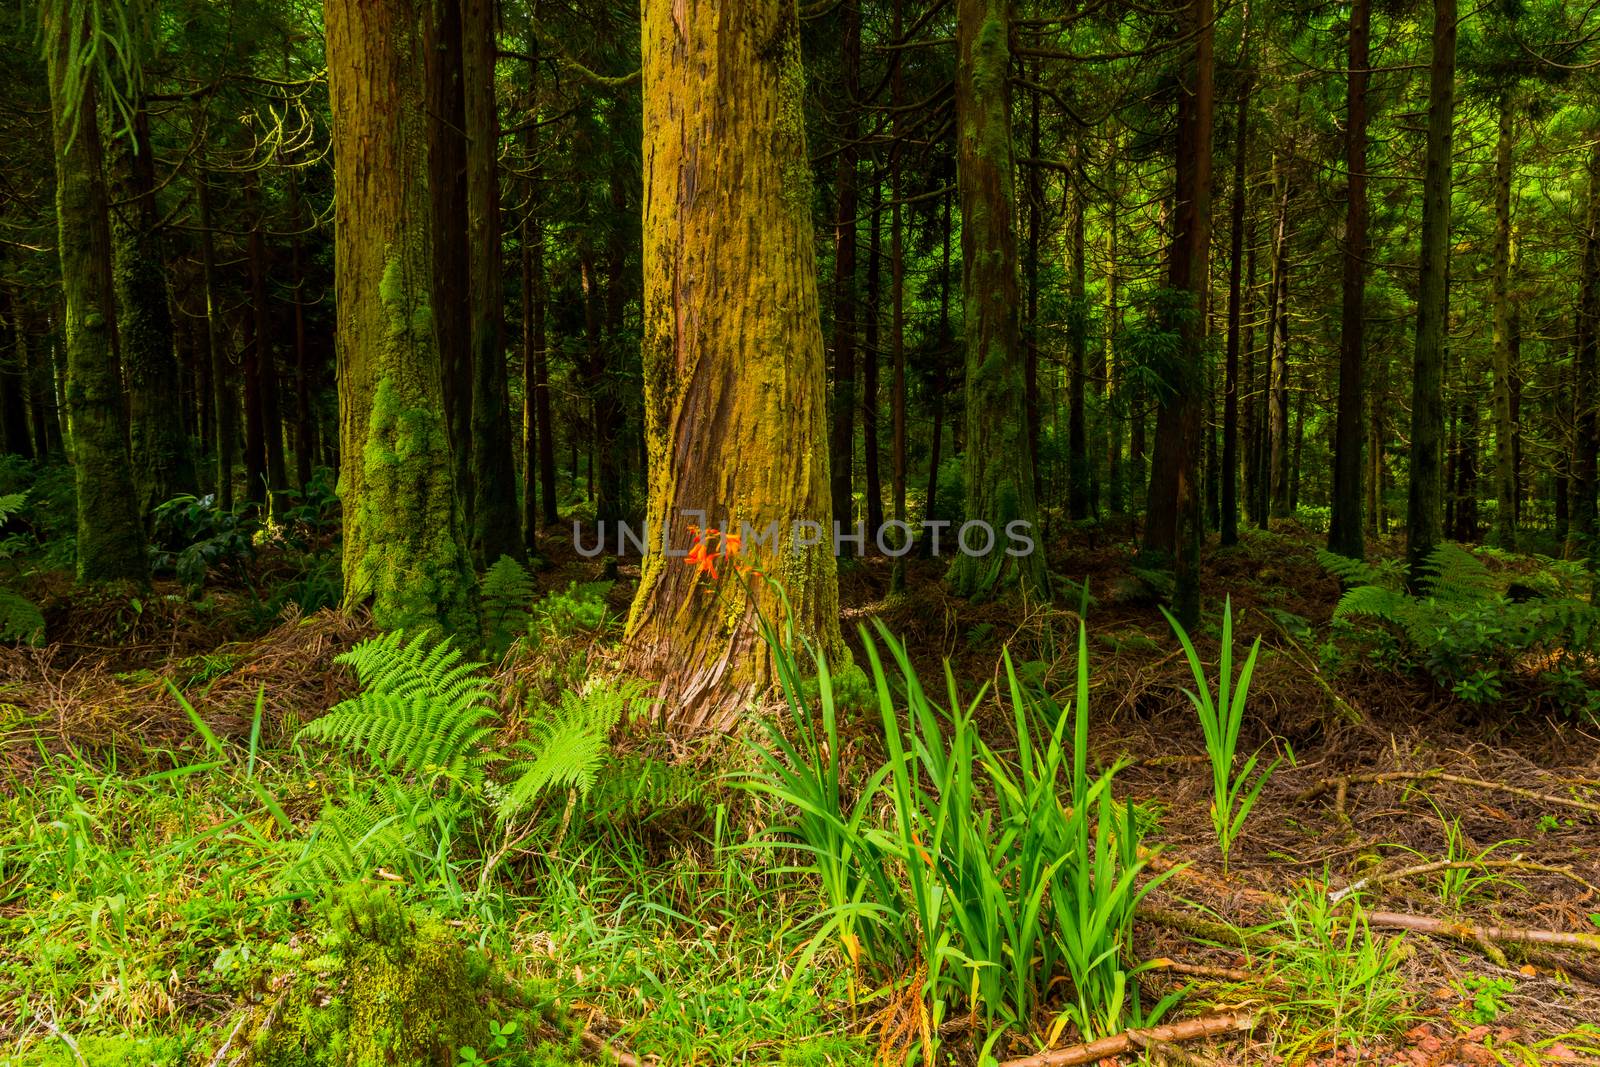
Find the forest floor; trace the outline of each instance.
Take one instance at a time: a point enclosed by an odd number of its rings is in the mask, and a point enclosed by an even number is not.
[[[1250,532],[1239,546],[1207,553],[1205,603],[1231,601],[1238,634],[1263,640],[1240,748],[1282,757],[1225,864],[1212,829],[1207,751],[1184,689],[1194,683],[1169,627],[1133,575],[1130,543],[1099,532],[1051,555],[1053,572],[1091,583],[1092,753],[1101,766],[1123,761],[1116,788],[1153,816],[1154,871],[1176,871],[1144,900],[1132,941],[1146,1004],[1182,990],[1173,1018],[1253,1012],[1253,1031],[1138,1054],[1150,1062],[1356,1064],[1600,1063],[1600,731],[1549,710],[1467,705],[1433,683],[1321,651],[1341,588],[1316,562],[1314,534]],[[0,1062],[36,1065],[240,1062],[239,1021],[268,1001],[286,947],[310,937],[318,906],[275,880],[330,794],[356,773],[338,761],[307,761],[291,744],[296,729],[357,689],[335,657],[371,634],[365,623],[329,612],[264,620],[246,587],[214,589],[198,604],[169,586],[143,598],[76,594],[56,575],[28,590],[46,607],[48,645],[0,650]],[[616,742],[621,773],[661,787],[602,796],[548,847],[514,852],[489,892],[464,861],[430,907],[514,977],[546,991],[549,1062],[855,1064],[884,1051],[882,1021],[850,1002],[849,964],[831,947],[812,960],[813,980],[794,982],[797,934],[818,906],[814,894],[737,845],[762,833],[774,816],[725,780],[749,762],[742,745],[680,742],[656,733]],[[1076,594],[1045,608],[963,603],[944,594],[934,560],[909,564],[906,593],[891,597],[886,560],[844,566],[840,593],[847,630],[875,615],[904,640],[919,669],[948,660],[964,686],[997,679],[1002,648],[1047,692],[1070,686]],[[508,656],[495,675],[505,693],[555,698],[561,685],[616,660],[614,624]],[[559,555],[535,576],[542,591],[598,579],[600,565]],[[854,750],[881,748],[881,725],[865,715],[845,725]],[[605,594],[614,618],[628,603],[630,566]],[[1339,919],[1334,904],[1358,890],[1362,921]],[[175,691],[181,691],[221,746],[209,749]],[[945,1043],[949,1063],[977,1062],[960,1036]],[[1219,648],[1215,625],[1195,638],[1208,662]]]

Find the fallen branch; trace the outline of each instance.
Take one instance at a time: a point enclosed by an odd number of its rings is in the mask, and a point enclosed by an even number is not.
[[[1297,797],[1300,802],[1308,802],[1333,791],[1336,795],[1335,810],[1341,819],[1346,818],[1345,805],[1349,787],[1355,784],[1382,784],[1411,781],[1437,781],[1506,793],[1541,803],[1567,807],[1600,815],[1600,804],[1579,799],[1540,792],[1512,785],[1447,773],[1441,770],[1410,772],[1402,771],[1356,774],[1324,779]]]
[[[1168,957],[1160,957],[1145,962],[1140,969],[1151,971],[1161,971],[1188,976],[1243,983],[1255,981],[1262,977],[1242,969],[1211,965],[1189,963],[1172,959]]]
[[[1185,1050],[1181,1046],[1165,1041],[1160,1041],[1138,1032],[1131,1032],[1130,1036],[1141,1050],[1160,1058],[1151,1060],[1155,1063],[1177,1064],[1187,1067],[1218,1067],[1217,1061],[1196,1052]]]
[[[1147,903],[1141,903],[1136,910],[1137,917],[1208,941],[1254,948],[1268,949],[1284,943],[1285,938],[1268,931],[1244,929],[1221,922]]]
[[[1101,1059],[1152,1046],[1158,1048],[1184,1041],[1248,1031],[1254,1027],[1256,1020],[1251,1014],[1229,1013],[1203,1017],[1141,1030],[1131,1030],[1103,1039],[1006,1061],[1000,1067],[1065,1067],[1093,1063]]]
[[[1438,861],[1415,865],[1388,872],[1381,872],[1362,878],[1328,894],[1328,902],[1336,904],[1355,893],[1404,878],[1451,870],[1485,870],[1498,869],[1525,870],[1562,876],[1574,882],[1596,896],[1600,896],[1600,890],[1570,869],[1523,860],[1518,858],[1487,860]]]
[[[1479,945],[1498,942],[1517,944],[1541,945],[1600,952],[1600,934],[1581,933],[1497,926],[1404,913],[1375,910],[1365,912],[1369,926],[1421,933]]]

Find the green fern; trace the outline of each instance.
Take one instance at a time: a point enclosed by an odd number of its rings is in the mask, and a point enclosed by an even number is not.
[[[491,655],[502,655],[517,637],[526,633],[535,586],[526,568],[513,558],[503,555],[485,574],[481,582],[480,597],[484,622],[486,647]]]
[[[1489,599],[1499,598],[1502,594],[1493,575],[1477,556],[1461,545],[1451,542],[1443,542],[1430,553],[1422,567],[1422,585],[1426,594],[1442,604],[1477,604]]]
[[[505,791],[499,807],[499,818],[509,820],[524,812],[547,791],[564,787],[575,791],[581,797],[588,794],[609,751],[609,738],[615,727],[631,713],[638,713],[649,707],[645,684],[636,680],[595,679],[580,693],[564,691],[557,706],[551,707],[532,725],[530,742],[524,746],[531,756],[510,767],[515,780]]]
[[[497,758],[486,746],[498,723],[493,694],[477,663],[464,660],[462,651],[445,639],[434,640],[426,631],[407,640],[400,630],[363,642],[335,660],[353,667],[365,690],[358,696],[340,703],[302,728],[296,738],[323,740],[343,749],[358,751],[388,771],[430,780],[442,777],[468,785],[482,784],[485,766]]]
[[[381,867],[413,881],[426,871],[427,860],[436,853],[439,842],[453,836],[453,826],[463,810],[458,796],[438,797],[417,786],[389,778],[366,789],[351,792],[325,806],[290,873],[291,881],[345,883],[366,879]]]
[[[38,607],[26,598],[11,590],[0,587],[0,642],[9,643],[17,642],[36,644],[42,641],[45,621]]]

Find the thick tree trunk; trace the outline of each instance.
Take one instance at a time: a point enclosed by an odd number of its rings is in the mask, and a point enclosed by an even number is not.
[[[213,226],[209,177],[202,166],[194,175],[199,213],[202,279],[206,307],[205,318],[213,395],[211,399],[215,412],[217,505],[226,512],[234,507],[233,477],[237,454],[237,412],[236,393],[233,383],[236,376],[229,359],[216,273],[215,234]]]
[[[1495,428],[1496,539],[1501,550],[1516,552],[1517,541],[1516,423],[1513,416],[1512,314],[1510,284],[1513,237],[1511,213],[1512,157],[1514,130],[1513,91],[1507,87],[1500,94],[1494,184],[1495,237],[1491,279],[1492,301],[1492,351],[1493,377],[1492,400]]]
[[[836,661],[847,656],[839,634],[826,442],[826,378],[812,240],[811,193],[801,112],[805,84],[796,7],[781,0],[749,0],[734,20],[713,0],[646,0],[642,18],[645,195],[643,243],[645,420],[651,463],[648,520],[651,541],[625,635],[629,669],[659,681],[663,718],[681,730],[726,728],[773,679],[771,664],[756,626],[758,612],[781,631],[804,637]],[[764,571],[744,584],[724,573],[717,600],[709,599],[700,571],[662,550],[664,537],[679,552],[689,544],[690,524],[751,532],[739,553]],[[812,538],[795,523],[821,524],[821,543],[806,545]],[[772,523],[776,544],[755,544]]]
[[[472,505],[471,543],[478,560],[488,566],[503,556],[524,558],[516,496],[516,477],[511,438],[510,408],[505,355],[502,346],[503,289],[499,176],[498,171],[499,127],[495,89],[495,0],[462,0],[462,62],[468,210],[470,353],[472,373],[471,437]]]
[[[853,521],[853,489],[857,376],[856,361],[857,330],[856,285],[858,190],[857,186],[859,119],[856,105],[860,95],[861,26],[859,0],[844,0],[841,9],[841,69],[845,102],[840,136],[843,140],[837,162],[834,237],[834,395],[830,442],[831,501],[836,520],[847,525]]]
[[[1199,465],[1202,404],[1206,387],[1204,346],[1207,263],[1211,232],[1211,173],[1213,106],[1213,21],[1211,0],[1189,0],[1185,29],[1195,41],[1180,73],[1174,225],[1169,266],[1168,287],[1190,294],[1190,310],[1174,324],[1182,346],[1176,374],[1159,406],[1143,549],[1147,556],[1172,561],[1175,580],[1172,611],[1182,624],[1192,629],[1198,624],[1200,611],[1199,560],[1203,530]]]
[[[1348,558],[1361,559],[1365,553],[1362,514],[1363,441],[1366,431],[1363,420],[1365,343],[1364,299],[1367,270],[1367,90],[1369,70],[1371,0],[1353,0],[1349,28],[1346,146],[1347,202],[1342,302],[1339,392],[1333,463],[1333,489],[1328,548]]]
[[[1048,594],[1048,580],[1042,544],[1025,554],[1007,555],[1009,526],[1040,539],[1027,428],[1014,417],[1024,403],[1023,352],[1018,321],[1019,289],[1009,89],[1009,0],[957,0],[957,174],[962,216],[963,318],[966,382],[964,474],[967,524],[986,523],[992,536],[988,554],[978,554],[984,543],[980,536],[971,541],[972,553],[958,553],[948,575],[956,595],[979,596],[1007,584],[1020,584],[1027,593]]]
[[[111,214],[118,339],[128,395],[131,449],[142,514],[178,494],[195,489],[195,468],[189,440],[181,419],[173,418],[173,402],[179,391],[179,371],[155,192],[155,172],[149,132],[149,115],[141,103],[134,112],[132,135],[119,137],[112,148],[112,181],[119,207]]]
[[[1439,475],[1444,434],[1443,376],[1448,320],[1448,269],[1457,20],[1457,0],[1434,0],[1434,20],[1430,72],[1427,146],[1424,177],[1417,320],[1412,380],[1411,456],[1407,516],[1407,550],[1410,585],[1416,590],[1423,577],[1422,566],[1442,536],[1442,487]]]
[[[445,417],[442,363],[432,300],[433,234],[428,158],[430,103],[416,74],[424,61],[425,5],[416,0],[326,0],[325,17],[337,188],[335,246],[341,454],[340,492],[344,506],[344,605],[351,609],[370,603],[380,628],[440,627],[453,633],[474,628],[473,584]]]
[[[122,579],[147,582],[149,572],[144,531],[130,455],[128,414],[116,344],[111,239],[94,73],[74,66],[87,46],[88,26],[80,6],[48,5],[41,11],[41,33],[46,45],[56,179],[58,250],[62,278],[67,375],[65,394],[72,434],[72,450],[77,503],[76,575],[82,584]]]

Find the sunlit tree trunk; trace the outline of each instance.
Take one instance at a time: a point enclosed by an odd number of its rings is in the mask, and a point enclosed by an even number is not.
[[[122,136],[113,144],[111,173],[118,205],[111,215],[119,344],[128,393],[131,450],[142,513],[178,494],[195,489],[195,468],[189,440],[181,419],[173,418],[173,403],[179,392],[179,370],[155,193],[155,172],[149,132],[149,114],[141,104],[135,108],[131,136]]]
[[[1024,404],[1024,353],[1018,324],[1019,288],[1009,84],[1009,0],[957,0],[956,155],[962,221],[963,319],[966,378],[964,475],[966,523],[986,522],[994,535],[990,553],[958,553],[948,575],[952,591],[963,596],[983,595],[1003,585],[1019,584],[1030,593],[1047,594],[1048,582],[1042,545],[1031,553],[1008,555],[1007,526],[1025,523],[1031,536],[1040,540],[1027,428],[1016,416]],[[971,542],[974,550],[983,548],[982,539]]]
[[[825,365],[812,242],[811,189],[802,118],[805,83],[793,0],[747,0],[733,18],[716,0],[645,0],[642,21],[644,115],[643,346],[646,427],[650,458],[648,522],[652,540],[625,634],[629,669],[660,682],[662,716],[681,730],[727,727],[773,677],[754,622],[757,609],[779,626],[786,621],[836,659],[845,655],[838,628],[837,589],[831,543],[801,547],[790,525],[803,520],[830,526]],[[725,573],[714,597],[706,593],[708,578],[660,549],[663,535],[681,552],[697,512],[700,524],[748,525],[758,533],[776,522],[781,551],[746,543],[742,554],[766,572],[745,587]]]
[[[344,515],[344,601],[347,609],[371,603],[375,621],[384,628],[433,626],[459,632],[473,626],[472,577],[453,472],[444,405],[442,366],[431,302],[433,254],[428,163],[428,105],[418,73],[423,63],[424,13],[418,0],[327,0],[325,10],[336,185],[335,276],[342,464],[340,486]]]
[[[1428,130],[1423,192],[1417,320],[1413,367],[1407,527],[1407,551],[1410,583],[1415,589],[1423,578],[1422,565],[1442,537],[1442,486],[1440,478],[1445,416],[1442,389],[1448,318],[1448,269],[1457,20],[1457,0],[1435,0],[1429,87]]]
[[[1369,78],[1370,0],[1353,0],[1350,17],[1347,86],[1346,163],[1348,173],[1337,418],[1333,462],[1333,488],[1328,549],[1355,560],[1364,557],[1364,528],[1362,520],[1363,443],[1366,432],[1363,420],[1365,343],[1365,289],[1367,270],[1367,87]]]
[[[1143,549],[1147,555],[1172,561],[1174,576],[1173,611],[1180,622],[1192,629],[1198,623],[1200,607],[1199,560],[1203,529],[1199,464],[1202,405],[1206,387],[1204,346],[1207,261],[1211,232],[1211,169],[1213,109],[1213,24],[1211,0],[1190,0],[1184,29],[1193,36],[1193,46],[1180,70],[1174,227],[1169,264],[1168,287],[1191,295],[1188,311],[1174,324],[1182,345],[1175,377],[1157,408],[1157,427]]]
[[[1492,301],[1493,382],[1492,397],[1495,426],[1496,539],[1501,550],[1516,551],[1517,539],[1516,423],[1513,417],[1512,313],[1510,287],[1513,236],[1511,215],[1512,157],[1514,130],[1513,92],[1509,88],[1502,91],[1499,106],[1494,183],[1495,236],[1491,279]]]
[[[85,583],[124,579],[146,582],[149,573],[145,537],[130,453],[128,411],[115,342],[113,262],[94,73],[77,66],[89,39],[83,8],[70,4],[47,4],[41,10],[41,35],[46,47],[56,179],[56,201],[66,349],[66,403],[70,423],[77,506],[76,576]]]

